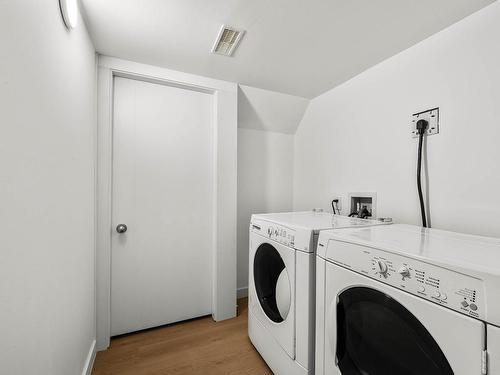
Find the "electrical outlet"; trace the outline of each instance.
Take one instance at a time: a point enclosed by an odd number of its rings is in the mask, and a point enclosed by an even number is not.
[[[439,134],[439,108],[435,108],[433,109],[417,113],[412,115],[411,129],[411,133],[413,138],[418,138],[419,136],[418,132],[416,128],[417,122],[422,119],[428,121],[428,127],[425,134],[430,135]]]

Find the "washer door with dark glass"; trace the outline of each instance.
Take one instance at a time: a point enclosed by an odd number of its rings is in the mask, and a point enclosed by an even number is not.
[[[485,327],[483,322],[426,300],[415,295],[392,287],[378,281],[330,263],[326,267],[325,294],[327,310],[325,350],[325,374],[358,375],[472,375],[481,370],[481,355],[484,348]]]
[[[438,345],[431,335],[426,329],[406,308],[390,297],[383,293],[369,288],[357,287],[346,290],[340,294],[337,309],[337,354],[338,365],[343,375],[381,375],[385,374],[398,375],[454,375],[449,363]]]
[[[249,319],[257,318],[262,326],[268,331],[293,360],[295,356],[295,250],[251,232],[251,239],[249,269],[249,310],[253,313]]]

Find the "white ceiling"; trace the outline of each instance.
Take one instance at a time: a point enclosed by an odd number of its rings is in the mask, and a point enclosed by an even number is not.
[[[314,97],[360,73],[364,70],[426,38],[490,3],[495,0],[83,0],[91,34],[98,52],[109,55],[280,92],[310,98]],[[222,23],[248,30],[233,58],[211,54],[210,50]]]

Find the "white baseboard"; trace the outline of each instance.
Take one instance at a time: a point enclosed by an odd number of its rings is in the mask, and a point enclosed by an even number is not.
[[[237,288],[237,298],[243,298],[248,297],[248,287]]]
[[[86,360],[85,363],[82,373],[82,375],[91,375],[96,355],[96,340],[93,340]]]

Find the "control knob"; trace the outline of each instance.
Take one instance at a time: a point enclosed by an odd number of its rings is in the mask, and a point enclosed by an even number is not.
[[[403,278],[409,277],[411,276],[409,268],[406,266],[401,266],[398,272]]]
[[[382,260],[378,260],[377,263],[378,267],[378,271],[382,276],[387,277],[388,269],[388,268],[387,264],[383,261]]]

